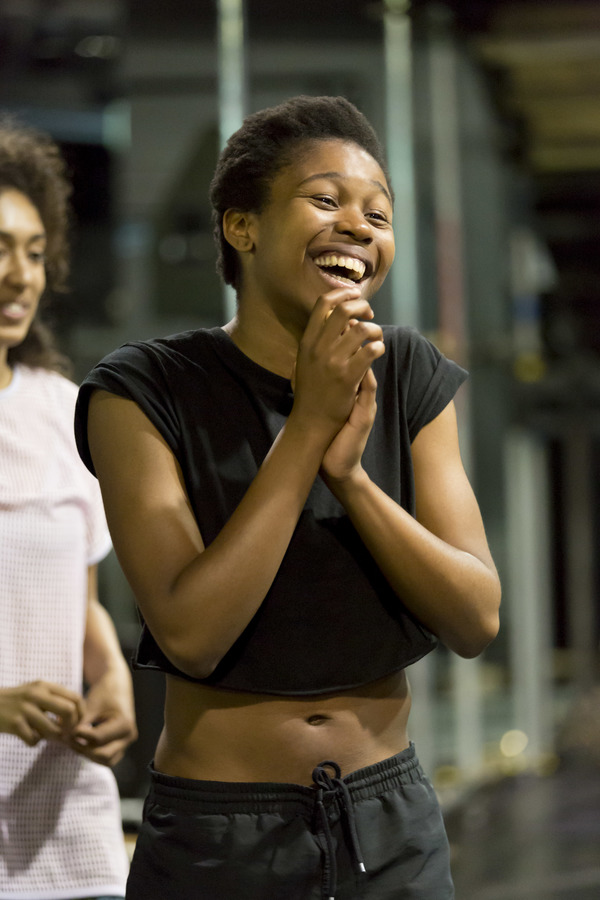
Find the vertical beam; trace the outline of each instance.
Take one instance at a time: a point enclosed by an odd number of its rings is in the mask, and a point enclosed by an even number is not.
[[[459,62],[450,23],[443,20],[431,27],[429,45],[429,72],[430,78],[433,194],[435,208],[438,315],[440,338],[449,354],[461,361],[465,354],[467,331],[466,293],[463,261],[464,239],[459,101],[457,80]]]
[[[549,510],[547,456],[544,445],[524,430],[516,429],[507,435],[505,447],[507,498],[509,612],[511,660],[511,679],[515,727],[527,735],[528,743],[524,755],[534,762],[552,748],[552,695],[551,634],[552,610],[549,579]]]
[[[389,170],[395,194],[394,231],[397,236],[395,260],[388,277],[391,281],[391,314],[393,323],[420,327],[416,191],[414,158],[412,29],[408,13],[410,6],[409,0],[385,0],[384,19],[384,36],[386,95],[386,145]],[[431,770],[436,763],[433,704],[433,660],[428,656],[409,669],[409,676],[412,693],[416,701],[411,715],[410,732],[417,745],[420,761],[426,770]]]
[[[246,49],[244,0],[217,0],[218,62],[219,141],[222,149],[230,135],[239,128],[245,115],[247,82],[246,71]],[[236,311],[236,297],[230,285],[224,286],[223,301],[225,315],[227,320],[232,318]]]
[[[569,639],[569,644],[573,661],[573,681],[577,691],[587,691],[596,683],[597,667],[596,619],[594,589],[594,548],[593,544],[594,526],[593,491],[589,488],[593,481],[591,446],[591,434],[582,421],[570,429],[564,444],[564,486],[566,529],[566,569]]]
[[[463,258],[464,229],[462,197],[462,177],[458,75],[459,61],[449,18],[442,10],[431,22],[428,51],[431,106],[431,125],[433,172],[433,192],[435,209],[438,313],[439,340],[443,350],[464,365],[467,351],[468,317]],[[479,773],[483,765],[483,721],[480,660],[465,660],[453,655],[451,659],[455,729],[454,742],[457,765],[463,774],[473,777]],[[471,449],[470,393],[468,383],[461,390],[456,399],[461,441],[461,450],[466,471],[472,476]]]
[[[435,662],[432,653],[410,666],[408,673],[411,692],[414,702],[410,715],[409,730],[410,739],[415,742],[419,760],[425,771],[431,773],[439,762],[438,750],[439,742],[436,738],[436,728],[433,697],[434,686]]]
[[[419,326],[419,296],[416,197],[413,149],[414,141],[413,114],[413,88],[411,24],[408,14],[410,0],[385,0],[384,35],[386,90],[386,148],[391,178],[396,197],[394,216],[394,229],[397,236],[395,261],[388,277],[391,281],[392,321],[397,324]]]

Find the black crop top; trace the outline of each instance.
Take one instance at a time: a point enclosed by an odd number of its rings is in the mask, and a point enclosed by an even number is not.
[[[286,695],[304,695],[334,692],[366,684],[415,662],[433,649],[437,640],[407,610],[384,579],[341,506],[320,478],[316,478],[277,575],[259,610],[209,678],[202,683],[235,690]],[[87,467],[94,472],[87,441],[87,409],[91,393],[97,388],[134,400],[162,435],[180,463],[190,501],[206,546],[214,539],[241,500],[294,403],[290,382],[253,362],[241,352],[221,328],[188,332],[162,339],[128,343],[104,358],[87,377],[80,388],[75,421],[78,450]],[[410,445],[416,434],[448,404],[467,375],[414,329],[384,327],[386,354],[373,365],[378,384],[376,418],[363,455],[363,468],[386,493],[414,516],[414,484]],[[168,660],[144,622],[134,666],[159,670],[191,680]]]

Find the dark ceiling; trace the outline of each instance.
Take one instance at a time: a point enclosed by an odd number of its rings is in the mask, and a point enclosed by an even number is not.
[[[600,1],[592,0],[445,0],[443,7],[453,15],[455,32],[486,70],[494,100],[516,137],[513,150],[532,179],[539,224],[557,265],[561,277],[556,292],[547,302],[551,322],[562,317],[571,324],[573,347],[600,353]],[[78,95],[77,103],[100,103],[128,88],[115,82],[120,42],[131,35],[175,40],[215,29],[217,0],[0,0],[0,102],[39,103],[40,95],[49,106],[60,91]],[[382,1],[358,0],[246,0],[248,38],[298,38],[330,35],[332,40],[370,38],[381,34]],[[415,0],[409,5],[416,28],[432,0]],[[88,39],[91,34],[113,37],[93,46]],[[552,327],[548,328],[548,340],[552,351]]]
[[[447,0],[445,5],[453,9],[457,31],[487,71],[491,89],[503,116],[512,123],[518,139],[513,150],[533,181],[538,222],[559,272],[558,288],[546,300],[546,339],[551,354],[600,352],[600,2],[593,0]],[[426,3],[417,2],[411,4],[418,16]]]

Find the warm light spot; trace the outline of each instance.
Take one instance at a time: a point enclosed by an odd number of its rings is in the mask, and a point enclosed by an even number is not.
[[[502,737],[500,743],[500,750],[505,757],[513,758],[523,753],[529,742],[528,736],[522,731],[518,730],[508,730]]]

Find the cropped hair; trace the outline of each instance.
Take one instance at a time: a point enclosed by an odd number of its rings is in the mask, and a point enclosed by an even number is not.
[[[260,213],[268,200],[271,184],[276,175],[291,162],[300,147],[313,142],[336,139],[354,143],[369,153],[380,166],[391,189],[390,179],[382,146],[372,126],[362,112],[344,97],[300,95],[274,107],[264,109],[246,117],[242,125],[229,139],[218,160],[210,188],[209,195],[212,208],[213,232],[217,248],[217,270],[227,284],[239,289],[239,265],[237,253],[224,237],[222,221],[224,213],[231,208],[249,212]]]
[[[0,116],[0,193],[13,188],[27,196],[40,215],[46,234],[45,267],[47,287],[54,292],[66,291],[70,265],[68,231],[72,187],[67,175],[65,162],[57,145],[48,135],[21,124],[10,116]],[[17,346],[9,349],[7,358],[10,365],[19,362],[33,366],[68,372],[70,367],[68,361],[58,350],[50,327],[42,322],[38,312],[24,341]]]

